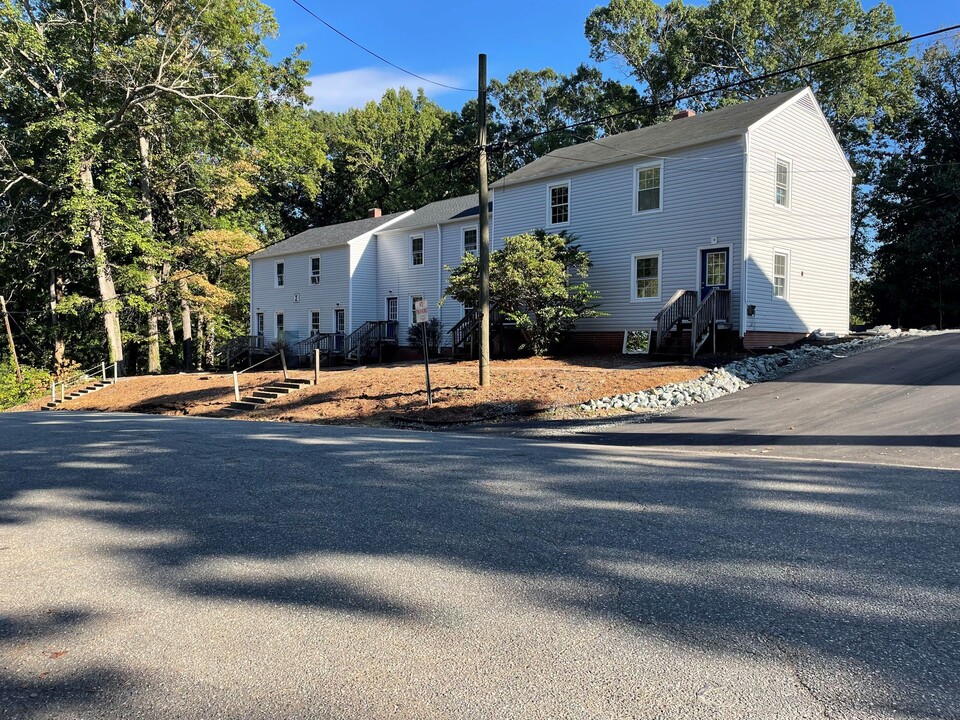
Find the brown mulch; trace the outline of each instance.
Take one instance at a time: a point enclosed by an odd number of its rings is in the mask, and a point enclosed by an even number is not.
[[[434,406],[427,409],[423,364],[415,362],[322,370],[319,384],[302,389],[238,417],[254,420],[385,425],[397,422],[470,422],[517,414],[536,414],[610,395],[639,391],[701,376],[706,369],[699,366],[683,366],[646,362],[627,356],[609,355],[580,357],[495,360],[491,363],[491,388],[479,389],[477,362],[436,362],[431,365]],[[65,403],[64,409],[137,412],[184,415],[219,416],[234,397],[231,374],[183,374],[166,376],[127,378],[111,388]],[[240,375],[242,394],[280,379],[279,372]],[[291,376],[312,378],[312,372],[294,371]],[[30,405],[19,409],[37,409]]]

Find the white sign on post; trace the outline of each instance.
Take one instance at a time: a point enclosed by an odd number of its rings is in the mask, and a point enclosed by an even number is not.
[[[416,323],[424,323],[428,321],[429,317],[429,312],[428,305],[426,300],[420,299],[415,302],[415,307]]]

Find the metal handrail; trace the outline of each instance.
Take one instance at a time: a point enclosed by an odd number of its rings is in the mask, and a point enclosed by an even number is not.
[[[657,328],[657,346],[661,344],[666,335],[676,325],[685,319],[691,319],[697,307],[697,291],[681,289],[677,291],[661,309],[654,318]]]
[[[99,364],[77,372],[60,382],[55,381],[51,381],[51,398],[53,403],[57,403],[57,388],[60,387],[60,402],[64,402],[67,389],[89,381],[95,379],[94,371],[99,370],[99,374],[104,382],[107,380],[107,364],[102,360]],[[113,382],[117,382],[117,363],[115,362],[111,365],[113,377]]]
[[[730,289],[711,288],[695,310],[691,319],[691,354],[693,358],[713,332],[715,338],[716,329],[715,324],[720,319],[729,319],[731,304],[731,293]]]
[[[239,375],[249,371],[250,370],[278,357],[281,359],[282,371],[284,380],[287,380],[287,369],[284,351],[280,350],[279,352],[263,360],[240,371],[233,371],[233,376],[235,400],[239,402],[241,399],[239,387]]]

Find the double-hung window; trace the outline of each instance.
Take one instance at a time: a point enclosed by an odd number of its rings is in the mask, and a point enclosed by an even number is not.
[[[661,210],[662,205],[662,184],[663,162],[636,166],[634,179],[635,185],[635,202],[634,211],[636,214]]]
[[[416,306],[419,301],[423,300],[423,295],[411,295],[410,316],[410,324],[415,324],[416,320]]]
[[[282,312],[278,312],[275,317],[276,319],[276,337],[278,340],[282,340],[284,336],[284,315]]]
[[[465,255],[469,254],[478,255],[478,232],[477,228],[465,228],[463,231],[463,254]]]
[[[775,193],[775,201],[776,205],[786,208],[790,208],[791,194],[791,164],[789,160],[778,158],[776,162]]]
[[[550,225],[566,225],[569,221],[569,215],[570,187],[568,183],[553,185],[548,187],[549,211],[548,221]]]
[[[284,287],[285,273],[285,261],[277,261],[275,264],[275,287],[279,288]]]
[[[788,279],[789,257],[787,253],[781,252],[774,252],[774,258],[773,281],[773,298],[779,298],[786,299],[788,290]]]
[[[659,300],[660,294],[661,254],[632,255],[632,300],[636,301],[649,300]]]
[[[309,318],[310,326],[310,335],[313,336],[320,334],[320,316],[321,314],[319,310],[311,310]]]
[[[310,256],[310,270],[309,281],[311,285],[320,285],[321,271],[321,261],[320,256]]]
[[[411,239],[411,266],[422,266],[424,263],[424,240],[423,236],[413,236]]]

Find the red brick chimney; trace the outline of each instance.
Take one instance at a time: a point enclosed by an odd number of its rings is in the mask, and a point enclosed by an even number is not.
[[[382,216],[382,212],[380,208],[371,208],[368,213],[368,218],[377,218]]]
[[[696,115],[695,111],[691,109],[686,109],[678,112],[674,115],[672,119],[675,120],[692,117]]]

